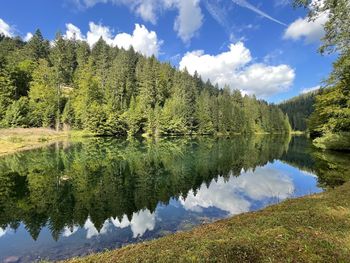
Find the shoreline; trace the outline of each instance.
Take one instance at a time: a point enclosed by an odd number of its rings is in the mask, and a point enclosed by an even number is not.
[[[7,129],[0,129],[0,157],[7,155],[25,151],[39,148],[47,146],[53,143],[61,140],[81,138],[88,137],[104,137],[99,135],[89,132],[82,130],[56,131],[52,129],[48,128],[11,128]],[[160,138],[167,137],[171,138],[174,137],[182,137],[191,136],[195,137],[202,136],[211,136],[219,138],[226,137],[241,135],[243,134],[222,134],[218,133],[213,135],[198,134],[186,135],[160,136]],[[260,136],[263,135],[288,135],[283,133],[255,133],[250,135]],[[292,131],[289,135],[303,135],[300,133],[294,133]],[[151,137],[142,135],[141,137],[149,138],[153,138]],[[129,137],[125,137],[126,139]]]
[[[128,245],[119,249],[89,255],[84,257],[68,259],[61,262],[68,263],[105,262],[230,262],[281,262],[281,258],[285,262],[346,262],[350,257],[350,182],[334,189],[321,193],[293,199],[289,199],[279,204],[273,205],[259,211],[245,213],[215,222],[198,226],[189,231],[176,233],[157,239],[136,244]]]
[[[14,128],[12,129],[0,129],[0,157],[21,152],[35,149],[44,147],[61,140],[76,138],[88,137],[93,135],[83,131],[60,131],[58,132],[54,130],[46,128]]]

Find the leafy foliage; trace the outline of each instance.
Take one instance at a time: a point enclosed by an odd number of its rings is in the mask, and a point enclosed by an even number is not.
[[[339,56],[333,66],[333,70],[329,77],[325,83],[323,91],[316,97],[315,110],[311,115],[309,125],[310,133],[313,138],[317,137],[321,137],[316,140],[316,146],[323,148],[350,150],[350,143],[343,144],[343,141],[348,141],[350,129],[350,34],[350,2],[347,0],[327,0],[321,1],[299,0],[295,0],[294,5],[299,6],[310,7],[309,17],[311,20],[315,19],[321,14],[327,13],[329,20],[324,24],[325,35],[322,40],[323,44],[319,50],[322,54],[326,51],[330,53],[337,52]]]

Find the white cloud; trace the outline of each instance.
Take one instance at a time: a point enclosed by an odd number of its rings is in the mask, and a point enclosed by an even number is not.
[[[212,83],[216,83],[222,87],[226,84],[230,86],[233,89],[239,89],[245,94],[254,94],[258,96],[265,97],[285,90],[291,86],[295,77],[294,70],[287,65],[270,66],[266,64],[258,63],[251,63],[252,61],[250,50],[246,48],[242,42],[229,45],[229,51],[214,55],[204,54],[204,51],[195,51],[186,53],[179,64],[181,69],[187,68],[190,74],[192,74],[196,71],[201,75],[204,80],[210,79]]]
[[[303,18],[299,18],[289,25],[287,29],[285,30],[283,38],[286,39],[298,40],[304,38],[307,43],[315,42],[319,42],[324,35],[325,34],[324,29],[324,25],[329,19],[328,11],[322,11],[324,4],[324,0],[312,0],[308,8],[315,13],[316,19],[310,21],[307,17]]]
[[[90,46],[93,46],[101,37],[105,40],[107,44],[111,45],[113,44],[112,33],[109,27],[101,25],[102,24],[96,24],[93,22],[89,22],[89,30],[87,33],[87,41]]]
[[[14,35],[14,31],[15,31],[13,27],[8,24],[3,20],[0,17],[0,34],[3,34],[8,37],[13,37]]]
[[[157,56],[159,52],[160,46],[162,42],[158,40],[157,35],[154,31],[150,31],[143,25],[136,24],[132,35],[124,33],[117,34],[112,43],[120,48],[128,49],[131,45],[137,51],[147,56],[153,55]]]
[[[106,3],[110,2],[116,5],[124,5],[130,8],[130,10],[139,16],[145,21],[150,22],[156,24],[159,14],[165,10],[178,9],[178,15],[175,20],[174,25],[174,29],[178,35],[184,42],[189,42],[193,36],[194,37],[196,33],[200,28],[203,22],[203,17],[201,9],[199,4],[201,0],[75,0],[76,4],[80,7],[82,6],[89,8],[99,3]]]
[[[200,211],[202,208],[215,207],[227,212],[231,215],[238,214],[244,212],[248,212],[251,208],[254,201],[261,201],[263,202],[270,199],[283,200],[292,195],[294,191],[294,185],[292,179],[286,175],[280,173],[280,171],[267,167],[259,167],[253,172],[250,171],[242,174],[238,177],[231,176],[228,182],[225,182],[224,178],[220,177],[217,181],[213,180],[208,188],[203,184],[195,196],[192,190],[184,201],[183,197],[180,200],[185,209],[193,211]]]
[[[33,36],[33,34],[29,32],[28,32],[24,38],[22,39],[26,42],[30,41],[30,40]]]
[[[85,38],[81,32],[81,30],[77,27],[74,25],[70,23],[66,24],[66,33],[64,35],[65,38],[69,39],[73,39],[75,38],[77,40],[85,40]]]
[[[295,77],[294,70],[287,65],[269,66],[265,64],[253,64],[237,75],[233,77],[231,84],[232,86],[247,92],[247,94],[254,94],[262,97],[278,93],[285,90],[290,87]]]
[[[132,219],[130,222],[125,214],[120,222],[117,218],[115,219],[112,218],[111,220],[114,226],[120,228],[125,228],[130,226],[133,233],[133,237],[136,238],[140,236],[143,236],[144,234],[147,230],[151,231],[154,229],[155,225],[156,217],[154,213],[153,214],[147,209],[145,209],[133,214]]]
[[[131,45],[136,51],[141,53],[146,56],[158,55],[162,41],[158,40],[157,34],[153,31],[149,31],[144,25],[135,24],[135,28],[132,34],[124,33],[120,33],[114,36],[113,31],[107,26],[90,22],[89,25],[89,30],[86,36],[83,35],[80,29],[76,26],[70,23],[66,24],[66,31],[64,35],[65,38],[70,39],[74,37],[78,40],[88,41],[87,42],[91,47],[102,37],[106,42],[108,44],[112,46],[117,46],[120,48],[129,49]]]
[[[302,94],[308,93],[312,91],[316,91],[316,90],[320,89],[320,85],[318,85],[310,88],[306,88],[301,91]]]
[[[328,15],[327,13],[323,13],[319,15],[317,19],[313,21],[309,21],[308,17],[303,18],[299,18],[289,25],[287,29],[285,30],[283,38],[286,39],[298,40],[304,38],[307,43],[316,42],[318,42],[324,35],[324,25],[328,20]]]
[[[186,43],[190,41],[194,37],[195,33],[199,30],[202,25],[203,21],[203,16],[201,10],[199,6],[199,0],[177,0],[176,3],[179,13],[175,21],[174,26],[175,31],[177,31],[179,37]]]

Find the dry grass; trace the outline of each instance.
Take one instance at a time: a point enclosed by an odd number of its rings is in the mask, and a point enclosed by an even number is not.
[[[55,141],[69,137],[69,132],[58,132],[54,130],[50,129],[40,128],[32,128],[28,129],[22,128],[16,128],[12,129],[0,129],[0,156],[13,153],[19,151],[27,150],[44,146]]]

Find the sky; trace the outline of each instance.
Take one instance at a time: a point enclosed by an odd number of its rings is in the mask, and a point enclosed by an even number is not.
[[[227,85],[234,89],[239,89],[245,94],[253,95],[271,102],[277,103],[320,86],[331,70],[334,55],[320,55],[317,51],[324,33],[322,25],[328,20],[327,14],[323,13],[313,22],[307,20],[307,9],[294,9],[289,0],[57,0],[53,1],[41,0],[2,0],[0,4],[0,32],[8,36],[19,36],[28,41],[38,27],[46,38],[52,41],[59,30],[67,38],[75,37],[88,42],[91,47],[101,36],[112,46],[127,48],[132,46],[139,52],[147,56],[155,55],[159,60],[170,63],[181,70],[187,69],[192,75],[196,70],[205,81],[209,79],[221,87]]]

